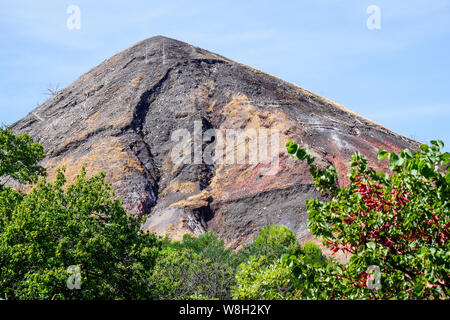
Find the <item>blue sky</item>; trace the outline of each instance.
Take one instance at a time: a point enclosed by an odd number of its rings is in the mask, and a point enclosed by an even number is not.
[[[105,59],[143,39],[156,35],[162,35],[178,39],[214,52],[274,75],[331,99],[364,116],[382,124],[397,132],[424,142],[434,139],[440,139],[447,143],[446,151],[450,150],[450,0],[378,0],[242,1],[115,1],[85,0],[23,1],[1,0],[0,8],[0,122],[9,123],[19,120],[47,98],[44,92],[49,86],[65,87]],[[366,11],[370,5],[377,5],[381,11],[381,30],[369,30],[365,24],[370,15]],[[70,5],[77,5],[81,11],[81,29],[68,30],[66,23],[70,15],[66,11]]]

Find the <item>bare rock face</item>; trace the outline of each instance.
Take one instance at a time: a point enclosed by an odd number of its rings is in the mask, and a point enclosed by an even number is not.
[[[168,234],[177,239],[187,232],[199,234],[207,230],[214,230],[227,240],[232,247],[236,247],[252,239],[262,226],[269,224],[283,224],[295,231],[301,241],[311,236],[306,226],[307,215],[304,203],[308,198],[317,197],[307,166],[288,157],[283,145],[290,138],[307,147],[322,165],[333,164],[341,174],[340,180],[344,181],[350,156],[357,150],[366,155],[371,165],[380,168],[375,156],[379,147],[395,152],[405,148],[416,149],[418,144],[360,116],[324,98],[267,74],[232,61],[218,55],[173,39],[158,36],[143,41],[105,61],[56,94],[12,127],[16,133],[28,133],[45,147],[46,157],[43,161],[51,180],[55,175],[56,169],[65,165],[68,180],[73,181],[84,163],[89,175],[104,170],[117,195],[124,199],[124,205],[130,214],[147,217],[144,229],[163,234]],[[278,139],[271,147],[272,160],[276,159],[276,170],[267,174],[273,163],[250,162],[250,157],[259,152],[250,145],[250,136],[243,161],[203,161],[202,155],[220,145],[218,138],[206,139],[210,132],[242,134],[258,132],[258,140],[265,131],[271,137],[277,135]],[[247,140],[236,139],[236,145],[225,144],[224,155],[233,154]]]

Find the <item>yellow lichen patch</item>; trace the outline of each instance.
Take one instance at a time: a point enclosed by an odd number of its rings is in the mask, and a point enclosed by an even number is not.
[[[140,74],[139,76],[131,80],[131,85],[133,88],[137,88],[142,80],[146,78],[146,75],[144,74]]]
[[[264,111],[260,108],[255,106],[244,94],[234,94],[231,101],[223,108],[222,113],[227,116],[225,121],[221,125],[221,129],[254,129],[265,128],[275,130],[285,131],[296,125],[284,112],[276,109],[272,109],[269,111]]]
[[[222,114],[226,115],[226,119],[224,123],[222,123],[221,128],[226,129],[242,129],[247,127],[253,128],[257,128],[259,124],[256,114],[258,113],[255,108],[248,99],[245,95],[239,94],[235,94],[232,99],[222,110]]]
[[[234,198],[234,195],[244,196],[257,191],[257,187],[254,182],[256,177],[258,176],[258,171],[254,169],[249,165],[228,165],[222,164],[216,170],[216,174],[211,181],[209,188],[212,197],[216,200],[224,200]],[[253,185],[249,189],[247,186],[249,183]]]
[[[119,117],[116,117],[115,120],[111,121],[105,121],[105,125],[108,125],[109,127],[120,128],[125,126],[133,121],[133,116],[130,111],[129,113],[124,113],[123,116]]]
[[[195,209],[207,206],[208,204],[208,200],[209,200],[211,196],[209,192],[205,190],[204,189],[201,193],[194,195],[190,197],[185,200],[182,200],[172,204],[171,207],[177,207],[189,209]]]
[[[248,165],[246,170],[244,165],[220,165],[218,169],[216,170],[216,174],[209,185],[209,189],[213,198],[216,200],[224,200],[228,199],[233,198],[233,194],[239,194],[240,196],[244,196],[251,193],[253,189],[256,191],[254,183],[251,189],[247,189],[245,185],[247,181],[248,182],[255,181],[255,177],[251,177],[257,172],[254,170],[252,171]]]
[[[246,110],[250,110],[252,108],[245,109],[242,107],[251,105],[250,101],[246,95],[240,93],[236,93],[232,95],[232,100],[224,107],[224,111],[231,111],[234,109]]]
[[[223,175],[225,180],[231,180],[231,177],[235,177],[234,183],[245,182],[250,178],[249,175],[253,178],[255,171],[253,164],[259,164],[266,163],[276,157],[285,150],[285,143],[289,138],[290,132],[298,132],[300,131],[296,123],[280,110],[276,109],[266,111],[262,108],[254,106],[245,95],[235,94],[230,102],[223,108],[222,113],[225,117],[225,121],[221,123],[220,130],[228,136],[223,135],[225,145],[222,170],[228,172]],[[220,171],[216,171],[216,176],[220,175]],[[219,186],[218,190],[224,187]],[[262,167],[257,170],[263,170]]]
[[[96,114],[90,117],[88,121],[89,126],[92,127],[94,126],[95,122],[98,118],[99,114],[97,112]]]
[[[90,147],[88,152],[81,154],[81,151],[76,151],[62,158],[52,159],[46,164],[48,171],[48,178],[51,182],[55,178],[57,169],[65,165],[66,169],[65,175],[68,183],[74,183],[76,180],[76,176],[80,174],[82,165],[85,165],[88,176],[94,175],[102,171],[106,171],[106,178],[109,183],[113,183],[120,180],[136,171],[144,172],[137,161],[126,152],[125,148],[120,142],[118,138],[112,137],[108,137],[95,141]]]
[[[195,192],[196,188],[196,184],[192,182],[181,182],[177,180],[171,184],[167,187],[161,192],[161,197],[165,197],[168,193],[177,192],[188,194]]]
[[[224,165],[219,165],[216,169],[216,173],[214,177],[212,179],[210,183],[209,188],[214,199],[220,199],[222,196],[223,191],[223,187],[220,183],[221,179],[218,177],[223,177]]]

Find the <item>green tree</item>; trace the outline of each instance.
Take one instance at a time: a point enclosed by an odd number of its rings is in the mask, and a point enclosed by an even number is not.
[[[43,146],[37,143],[33,142],[32,138],[27,134],[16,136],[9,127],[0,126],[0,189],[3,189],[4,185],[12,179],[20,183],[36,183],[39,177],[45,175],[45,169],[38,165],[38,162],[44,158]]]
[[[245,262],[252,256],[257,257],[264,256],[270,259],[275,260],[279,258],[284,254],[297,255],[300,253],[300,246],[294,233],[290,229],[283,225],[278,226],[274,225],[262,228],[257,236],[252,243],[245,246],[237,254],[239,264]]]
[[[316,188],[330,200],[325,202],[314,199],[306,201],[309,214],[308,226],[315,236],[321,238],[335,253],[339,250],[350,252],[352,256],[348,264],[324,272],[322,277],[330,283],[329,288],[342,288],[334,291],[331,296],[335,298],[428,299],[448,298],[450,294],[449,287],[450,256],[449,233],[449,212],[450,154],[440,152],[444,144],[440,141],[432,141],[430,145],[422,145],[415,154],[406,149],[399,154],[393,152],[389,153],[381,149],[378,153],[379,161],[388,158],[391,174],[376,171],[368,166],[368,161],[358,152],[351,158],[348,187],[339,187],[337,183],[337,171],[332,165],[322,169],[314,165],[314,157],[291,141],[286,146],[290,155],[308,163]],[[316,277],[313,281],[324,282]]]
[[[9,127],[0,126],[0,213],[0,229],[3,225],[5,220],[9,218],[13,210],[23,198],[24,194],[6,185],[12,182],[21,183],[33,183],[37,182],[38,178],[45,175],[45,169],[38,165],[38,162],[44,158],[43,146],[33,142],[32,138],[28,134],[23,134],[19,136],[14,135],[12,131]]]
[[[87,179],[84,167],[75,184],[67,186],[63,171],[59,171],[54,183],[47,183],[42,179],[35,188],[5,214],[6,205],[1,206],[2,225],[0,227],[0,296],[9,299],[129,299],[152,298],[152,289],[149,285],[149,279],[158,251],[158,240],[154,235],[140,231],[140,222],[126,213],[120,200],[115,198],[110,186],[104,182],[104,172]],[[3,198],[0,203],[8,202]]]

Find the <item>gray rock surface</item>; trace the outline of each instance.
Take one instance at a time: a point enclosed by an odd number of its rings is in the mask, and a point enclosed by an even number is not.
[[[73,181],[84,163],[90,175],[105,170],[108,179],[130,214],[149,217],[143,228],[163,234],[168,234],[176,239],[186,232],[198,234],[206,230],[216,230],[234,248],[253,238],[260,228],[267,224],[285,224],[296,232],[301,241],[310,238],[306,225],[305,200],[316,195],[306,166],[285,155],[283,144],[289,139],[293,139],[309,149],[323,165],[334,164],[341,173],[340,180],[343,184],[349,158],[357,149],[366,155],[374,167],[381,168],[375,156],[379,147],[393,152],[405,148],[416,149],[418,143],[365,119],[333,102],[275,77],[207,51],[173,39],[158,36],[140,42],[105,61],[59,92],[12,127],[16,133],[28,133],[45,146],[46,157],[42,163],[48,170],[50,179],[54,177],[56,168],[66,165],[68,181]],[[195,121],[201,122],[203,131],[210,129],[275,129],[280,131],[279,171],[274,175],[264,175],[267,166],[247,164],[177,164],[172,161],[171,152],[176,144],[171,138],[172,132],[184,128],[193,133]],[[212,142],[204,142],[201,148],[207,148]]]

